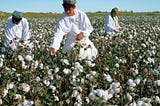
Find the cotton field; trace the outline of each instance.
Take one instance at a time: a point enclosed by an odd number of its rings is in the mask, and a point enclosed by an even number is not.
[[[145,16],[119,16],[119,23],[123,30],[121,33],[104,33],[103,29],[104,25],[105,17],[99,16],[89,17],[94,28],[94,30],[90,36],[91,39],[98,50],[98,57],[92,61],[81,59],[78,57],[80,46],[76,45],[73,51],[71,51],[66,54],[62,53],[61,49],[52,57],[49,56],[49,48],[51,39],[57,19],[51,18],[27,18],[29,22],[31,36],[30,43],[25,46],[18,41],[19,45],[15,50],[4,48],[4,31],[6,19],[1,19],[0,22],[0,95],[0,105],[34,106],[64,106],[68,105],[79,106],[148,106],[156,106],[160,105],[160,16]]]

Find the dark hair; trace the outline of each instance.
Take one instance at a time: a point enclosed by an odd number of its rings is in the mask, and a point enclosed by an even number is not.
[[[12,16],[12,20],[13,24],[15,22],[19,22],[23,19],[21,18],[16,18]]]
[[[62,5],[64,9],[70,9],[71,7],[75,7],[75,4],[71,4],[63,3]]]

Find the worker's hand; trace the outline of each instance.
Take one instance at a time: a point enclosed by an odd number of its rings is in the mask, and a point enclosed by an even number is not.
[[[79,41],[84,37],[84,36],[82,32],[78,34],[77,33],[76,40]]]
[[[55,49],[53,47],[50,51],[50,56],[53,56],[55,53]]]

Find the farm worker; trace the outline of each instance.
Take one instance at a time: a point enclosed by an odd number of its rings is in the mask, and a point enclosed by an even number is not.
[[[28,41],[30,37],[29,31],[29,27],[27,19],[22,17],[22,12],[16,11],[15,11],[11,14],[13,15],[9,17],[7,21],[7,24],[5,30],[5,43],[6,47],[9,47],[13,49],[16,49],[19,42],[22,41],[23,41],[23,43],[24,45],[28,43],[30,41]]]
[[[60,18],[59,19],[56,25],[55,31],[53,37],[52,36],[51,41],[50,48],[51,48],[50,52],[50,56],[54,55],[56,51],[60,48],[60,44],[62,40],[64,35],[66,39],[64,45],[62,49],[62,52],[65,53],[73,49],[75,44],[77,43],[81,43],[82,44],[84,48],[81,48],[80,51],[80,58],[84,58],[89,59],[93,58],[97,56],[97,50],[94,45],[89,38],[90,33],[93,31],[93,27],[92,27],[89,19],[85,13],[77,9],[76,8],[76,0],[63,0],[63,4],[62,5],[64,9],[64,11]],[[91,48],[85,51],[85,47],[88,48],[90,47]]]
[[[104,27],[105,32],[120,32],[122,29],[119,24],[118,22],[118,18],[117,15],[118,17],[118,12],[119,12],[118,8],[113,8],[111,11],[111,13],[110,11],[106,17],[105,24],[105,29]]]

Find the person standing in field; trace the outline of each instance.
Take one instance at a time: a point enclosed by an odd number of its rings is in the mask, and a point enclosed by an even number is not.
[[[105,32],[120,32],[122,29],[119,24],[118,22],[118,18],[117,15],[118,17],[118,12],[119,12],[118,8],[113,8],[111,11],[111,13],[110,11],[106,17],[105,24],[105,29],[104,27]]]
[[[90,34],[93,30],[93,28],[91,24],[89,19],[85,13],[77,9],[76,8],[76,0],[63,0],[63,4],[62,5],[64,9],[64,11],[60,18],[59,19],[56,25],[55,31],[53,37],[52,36],[51,41],[50,48],[51,48],[50,52],[50,56],[53,56],[57,51],[60,47],[60,44],[62,40],[64,35],[66,39],[63,47],[62,50],[63,53],[67,53],[67,51],[69,51],[73,49],[76,43],[80,42],[83,46],[84,48],[81,48],[79,54],[80,52],[80,58],[85,59],[91,59],[96,57],[98,52],[93,43],[93,42],[90,41],[89,36]],[[89,49],[84,49],[86,48],[84,47],[88,48]]]
[[[5,43],[6,47],[9,47],[13,49],[16,49],[18,45],[18,43],[22,41],[24,45],[28,43],[30,41],[28,41],[30,37],[29,31],[29,27],[27,19],[22,17],[22,12],[16,11],[15,11],[11,14],[13,15],[9,17],[7,21],[7,23],[5,29]]]

